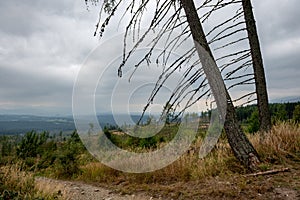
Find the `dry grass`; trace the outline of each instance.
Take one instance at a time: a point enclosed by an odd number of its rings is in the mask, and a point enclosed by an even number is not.
[[[5,166],[1,168],[1,182],[5,185],[6,189],[10,189],[15,191],[17,192],[24,193],[25,197],[30,196],[34,191],[34,178],[32,174],[25,172],[20,170],[18,166],[12,165],[14,166]]]
[[[80,180],[83,180],[89,182],[105,182],[103,183],[110,182],[116,181],[120,173],[116,170],[110,168],[104,165],[99,162],[91,162],[81,167],[82,173],[79,177]]]
[[[78,179],[90,182],[110,188],[120,193],[128,194],[135,193],[139,191],[147,192],[151,195],[161,196],[167,199],[256,199],[261,195],[259,199],[273,199],[279,196],[286,196],[288,193],[279,193],[273,188],[280,187],[284,187],[284,190],[290,191],[296,194],[299,189],[299,180],[300,146],[300,126],[292,123],[281,123],[274,126],[263,142],[260,141],[259,134],[249,135],[249,138],[257,150],[262,160],[260,167],[262,171],[276,168],[287,167],[292,169],[290,173],[284,174],[279,174],[268,178],[260,177],[246,178],[240,175],[249,172],[237,161],[232,153],[227,141],[221,139],[211,153],[202,160],[198,158],[198,151],[202,140],[198,140],[190,152],[184,155],[172,164],[160,170],[154,172],[142,174],[131,174],[119,172],[103,165],[100,163],[91,163],[82,167],[83,173]]]
[[[154,183],[158,184],[163,183],[174,183],[180,181],[191,181],[198,180],[203,178],[221,176],[225,177],[229,175],[236,174],[247,173],[247,171],[234,157],[227,142],[223,140],[221,140],[210,154],[203,159],[199,159],[197,150],[201,144],[201,140],[198,140],[191,149],[195,149],[182,156],[172,164],[162,169],[150,173],[136,174],[123,173],[110,168],[100,163],[94,162],[81,167],[83,171],[82,175],[77,179],[90,182],[117,183],[121,182],[138,183]],[[263,162],[260,169],[266,170],[272,167],[273,164],[285,164],[287,160],[299,161],[300,157],[300,126],[292,123],[281,123],[274,126],[263,143],[260,143],[259,134],[249,135],[251,141],[257,150]]]
[[[284,164],[290,161],[300,161],[300,124],[295,124],[291,122],[283,122],[274,126],[263,141],[260,141],[258,133],[255,135],[249,138],[253,144],[261,157],[261,160],[270,164]]]
[[[136,174],[124,173],[110,168],[98,162],[93,161],[89,162],[83,162],[80,168],[82,172],[77,178],[78,180],[103,186],[108,187],[119,193],[133,193],[141,191],[149,193],[154,196],[159,194],[165,197],[176,199],[191,199],[201,197],[205,199],[238,199],[240,195],[244,195],[244,199],[255,198],[258,193],[263,194],[267,197],[270,195],[275,198],[277,194],[273,192],[275,185],[287,188],[294,192],[300,190],[299,185],[299,178],[300,148],[300,126],[292,123],[281,123],[274,126],[263,142],[260,141],[259,134],[249,135],[249,138],[257,150],[262,160],[261,170],[267,170],[273,168],[287,166],[294,170],[288,175],[283,174],[272,178],[265,179],[261,177],[246,178],[239,175],[247,173],[247,170],[240,165],[233,155],[227,141],[221,139],[211,153],[203,159],[198,159],[198,153],[201,142],[200,138],[192,147],[189,152],[182,156],[176,161],[170,165],[162,169],[150,173]],[[59,190],[63,193],[63,184],[53,191],[53,186],[49,187],[34,180],[33,174],[22,172],[17,166],[6,166],[1,168],[0,181],[4,183],[7,188],[13,188],[17,191],[21,191],[24,197],[31,199],[37,196],[42,196],[46,199],[54,199],[53,192],[57,194]]]
[[[49,199],[65,199],[62,197],[66,196],[65,185],[64,183],[57,182],[54,184],[47,180],[51,180],[52,179],[41,178],[37,178],[35,182],[35,187],[38,192],[40,195]]]
[[[52,193],[50,192],[52,191],[47,192],[40,190],[36,187],[35,179],[32,173],[29,173],[21,170],[18,165],[12,165],[10,166],[4,166],[0,168],[0,181],[1,185],[0,190],[0,196],[5,199],[11,199],[9,198],[20,199],[56,199]]]
[[[190,149],[194,149],[186,154],[182,156],[172,164],[162,169],[153,172],[138,174],[123,173],[110,168],[98,162],[89,163],[81,167],[81,169],[83,172],[78,179],[83,181],[94,182],[116,183],[121,182],[144,183],[146,184],[151,183],[174,183],[180,181],[184,181],[197,180],[200,178],[218,176],[223,175],[227,175],[233,173],[233,170],[244,170],[236,161],[233,155],[230,150],[230,148],[224,141],[219,143],[215,149],[204,159],[199,160],[197,150],[201,143],[201,139]]]

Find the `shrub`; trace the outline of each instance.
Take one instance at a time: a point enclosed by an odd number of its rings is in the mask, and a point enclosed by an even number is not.
[[[25,159],[28,157],[35,157],[39,154],[43,153],[42,150],[41,146],[46,143],[47,139],[49,138],[49,134],[48,132],[44,132],[40,133],[40,134],[35,131],[30,131],[32,132],[27,132],[23,138],[22,139],[18,147],[17,148],[17,156],[20,158]]]
[[[69,139],[58,148],[57,157],[54,164],[55,172],[55,176],[58,177],[68,178],[72,177],[81,173],[81,171],[79,167],[79,163],[77,157],[85,151],[85,148],[80,139],[78,134],[75,130]]]
[[[252,112],[250,119],[248,121],[249,125],[248,126],[248,132],[250,133],[254,133],[258,131],[259,129],[260,124],[259,120],[259,116],[257,108],[254,112]]]
[[[293,115],[293,120],[297,123],[299,123],[300,121],[300,105],[297,105],[294,110]]]

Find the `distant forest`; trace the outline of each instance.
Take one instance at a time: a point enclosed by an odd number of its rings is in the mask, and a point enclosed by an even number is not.
[[[272,118],[273,123],[274,122],[278,120],[283,121],[288,120],[293,118],[294,111],[296,106],[299,105],[300,105],[300,102],[295,102],[291,103],[287,102],[288,103],[275,103],[269,104],[269,107]],[[247,105],[249,106],[242,107],[238,107],[236,110],[239,121],[243,123],[243,122],[247,122],[251,117],[251,115],[253,115],[257,112],[257,105]]]
[[[269,107],[271,116],[272,124],[277,124],[275,123],[280,122],[290,120],[294,120],[295,122],[299,122],[300,120],[300,102],[288,102],[286,103],[275,103],[269,104]],[[237,113],[238,119],[244,127],[245,131],[250,133],[254,133],[258,131],[259,129],[260,122],[259,121],[259,117],[257,105],[247,105],[249,106],[242,107],[238,107],[236,111]]]

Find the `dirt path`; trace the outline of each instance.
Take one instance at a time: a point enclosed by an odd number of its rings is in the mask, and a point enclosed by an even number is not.
[[[58,199],[81,200],[157,200],[161,199],[172,200],[181,200],[185,199],[192,200],[204,199],[209,200],[214,200],[218,199],[227,200],[246,200],[250,199],[265,200],[300,200],[300,166],[296,165],[287,172],[269,175],[251,177],[240,175],[236,175],[225,177],[219,177],[209,178],[197,181],[177,182],[166,184],[148,183],[140,184],[123,182],[123,183],[104,188],[75,181],[69,181],[57,180],[46,178],[36,178],[36,184],[38,189],[48,194],[51,193],[57,195]]]
[[[94,186],[79,182],[69,181],[58,180],[41,177],[37,177],[36,180],[36,185],[38,190],[48,194],[56,194],[59,199],[78,200],[158,200],[158,198],[154,198],[141,193],[140,194],[128,195],[116,194],[109,190],[99,187]]]

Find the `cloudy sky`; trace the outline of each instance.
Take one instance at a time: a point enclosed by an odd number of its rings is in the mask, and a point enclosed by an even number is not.
[[[49,1],[33,0],[22,1],[18,0],[10,0],[8,1],[0,1],[0,114],[11,114],[66,115],[72,114],[72,95],[74,82],[79,71],[88,56],[99,44],[98,38],[93,36],[95,26],[98,16],[98,7],[91,7],[89,12],[83,0],[53,0]],[[261,43],[268,85],[269,96],[271,100],[287,98],[293,99],[300,96],[299,78],[300,74],[299,66],[300,60],[300,26],[299,22],[300,16],[298,0],[283,0],[279,1],[269,0],[253,0],[254,8]]]

